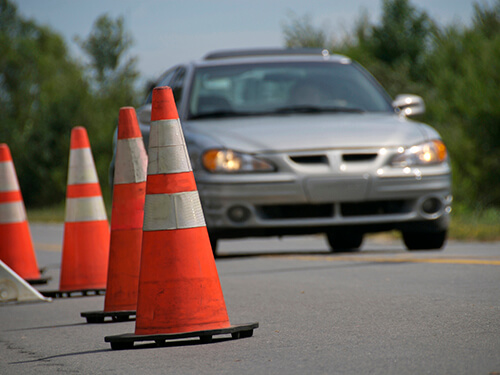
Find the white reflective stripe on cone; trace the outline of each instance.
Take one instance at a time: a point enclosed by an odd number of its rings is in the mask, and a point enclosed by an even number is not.
[[[191,165],[187,151],[185,144],[180,145],[157,147],[149,147],[148,164],[147,174],[164,174],[188,172],[192,171]]]
[[[20,191],[20,190],[16,176],[15,169],[12,161],[8,161],[4,162],[0,162],[0,176],[5,176],[5,180],[2,179],[2,181],[0,184],[0,192]]]
[[[198,193],[197,191],[186,192],[171,194],[148,194],[145,199],[144,214],[144,221],[143,230],[148,231],[167,230],[182,229],[200,227],[206,226],[204,217]]]
[[[107,220],[107,217],[105,209],[103,200],[101,196],[95,196],[97,197],[73,198],[68,198],[66,201],[66,213],[65,222],[83,222],[90,221]]]
[[[6,224],[17,223],[26,221],[26,212],[22,201],[12,202],[0,203],[0,224]]]
[[[117,140],[116,161],[115,168],[114,183],[119,184],[138,183],[146,181],[147,175],[147,163],[148,158],[144,146],[142,138],[132,138],[128,139],[121,139]]]
[[[69,164],[68,177],[68,185],[79,184],[94,183],[98,182],[98,179],[92,155],[90,148],[81,148],[77,149],[71,149],[70,152]]]
[[[178,145],[185,144],[185,141],[181,126],[179,119],[173,120],[159,120],[151,122],[151,131],[149,141],[149,147],[156,147]]]
[[[189,172],[193,171],[187,150],[180,122],[177,118],[176,120],[159,120],[151,122],[151,132],[149,140],[149,146],[148,155],[149,159],[148,168],[148,174],[163,174]]]

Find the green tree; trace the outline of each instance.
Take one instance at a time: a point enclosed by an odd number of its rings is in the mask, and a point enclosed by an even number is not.
[[[96,80],[99,85],[114,84],[116,80],[127,79],[134,79],[138,76],[135,68],[136,58],[130,58],[123,63],[121,63],[126,53],[133,44],[133,40],[124,27],[124,21],[123,17],[118,17],[115,21],[106,15],[102,15],[94,22],[92,30],[88,37],[84,40],[78,37],[74,38],[91,60],[91,66],[96,76]]]
[[[496,2],[489,8],[487,4],[475,3],[474,5],[473,28],[478,32],[485,36],[486,38],[491,39],[500,33],[500,1],[496,0]]]
[[[0,141],[8,144],[11,150],[26,206],[47,205],[63,202],[65,195],[70,133],[74,126],[81,125],[87,128],[101,185],[107,186],[107,173],[112,154],[112,136],[117,123],[119,108],[123,106],[134,106],[136,96],[134,84],[138,74],[135,67],[136,58],[125,58],[132,41],[124,29],[122,18],[114,21],[105,16],[99,18],[87,40],[81,42],[82,48],[90,55],[90,75],[69,54],[65,43],[61,36],[50,30],[20,16],[14,3],[8,0],[0,0],[0,109]]]
[[[75,38],[77,42],[88,57],[90,61],[88,68],[90,81],[94,99],[90,122],[87,125],[94,155],[99,155],[95,160],[100,180],[102,185],[107,185],[109,163],[112,157],[112,139],[114,130],[117,125],[119,109],[124,106],[136,106],[139,95],[134,85],[139,74],[136,67],[138,58],[128,56],[128,52],[133,44],[132,38],[125,29],[123,17],[119,17],[114,20],[107,15],[102,15],[94,22],[91,32],[85,39]]]
[[[367,49],[372,53],[374,57],[393,67],[406,62],[411,64],[409,72],[413,80],[421,79],[423,74],[425,74],[425,56],[429,50],[434,24],[426,13],[418,10],[411,4],[409,0],[384,0],[383,4],[382,19],[380,25],[372,27],[371,34],[371,38],[367,38],[364,42]]]
[[[89,103],[90,98],[87,84],[78,65],[70,59],[64,42],[61,37],[45,27],[37,26],[34,22],[25,20],[17,14],[17,7],[8,0],[0,0],[0,108],[0,141],[8,144],[12,153],[19,181],[26,205],[45,205],[64,201],[69,147],[69,137],[71,128],[86,118],[85,106]]]
[[[429,69],[430,73],[430,86],[429,93],[432,99],[428,101],[429,114],[440,126],[441,131],[448,140],[454,168],[455,195],[459,201],[472,208],[484,208],[493,205],[500,206],[500,191],[497,186],[500,178],[500,0],[491,7],[476,4],[472,27],[468,28],[452,26],[439,33]]]
[[[381,21],[378,25],[372,25],[369,21],[367,13],[362,13],[355,26],[354,32],[341,38],[334,35],[327,36],[323,27],[315,26],[312,22],[310,16],[297,17],[293,15],[288,22],[283,24],[283,32],[286,47],[326,47],[333,51],[345,54],[359,62],[371,72],[393,96],[402,92],[410,90],[415,93],[420,94],[424,91],[421,82],[425,80],[427,56],[431,46],[435,25],[425,12],[417,10],[408,0],[383,0],[383,5]]]
[[[368,17],[365,13],[358,19],[354,31],[354,35],[342,44],[340,50],[361,63],[377,78],[392,96],[405,92],[410,92],[421,95],[425,94],[427,78],[427,63],[433,48],[434,35],[437,28],[435,24],[425,12],[419,10],[411,4],[409,0],[383,0],[381,21],[375,25],[369,24]]]
[[[491,7],[486,3],[475,3],[471,26],[456,25],[440,28],[423,12],[414,7],[409,0],[383,0],[381,21],[375,25],[371,24],[366,13],[359,18],[352,34],[337,42],[330,45],[332,50],[349,56],[363,65],[379,80],[392,96],[404,92],[414,93],[424,97],[428,110],[422,120],[435,126],[441,133],[448,147],[453,167],[454,195],[458,204],[473,209],[480,209],[493,206],[500,207],[500,190],[497,185],[500,180],[500,47],[500,0],[495,0]],[[301,38],[300,34],[311,35],[321,34],[321,29],[298,18],[294,21],[304,26],[291,24],[298,34],[284,33],[293,36],[294,46],[305,46],[302,41],[310,38]]]
[[[315,27],[312,23],[311,17],[309,15],[305,15],[302,17],[297,17],[294,13],[290,13],[288,23],[283,23],[282,27],[285,40],[285,46],[289,48],[305,47],[314,48],[323,48],[327,46],[327,38],[323,29]]]

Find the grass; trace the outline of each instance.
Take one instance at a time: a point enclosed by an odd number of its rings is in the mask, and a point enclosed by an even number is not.
[[[468,210],[462,210],[459,208],[452,212],[450,229],[449,230],[449,237],[454,239],[461,240],[490,241],[500,241],[500,209],[496,208],[491,208],[483,210],[478,210],[474,211]]]
[[[465,241],[500,241],[500,209],[496,208],[491,208],[484,210],[469,210],[458,206],[452,211],[451,222],[449,230],[449,238]],[[63,203],[58,205],[44,208],[27,209],[28,220],[31,222],[63,223],[65,215],[65,204]],[[105,199],[108,218],[111,218],[111,204]],[[393,230],[390,234],[395,235]]]
[[[27,208],[27,214],[29,222],[42,222],[53,223],[64,222],[65,214],[65,204],[63,203],[58,205],[54,206],[38,208]]]
[[[34,222],[57,223],[64,223],[65,217],[65,203],[60,204],[48,207],[30,208],[27,207],[26,209],[29,222]],[[111,205],[105,199],[105,203],[108,219],[108,221],[111,217]]]

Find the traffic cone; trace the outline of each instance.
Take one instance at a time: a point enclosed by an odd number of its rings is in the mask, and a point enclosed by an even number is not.
[[[46,298],[24,280],[8,266],[0,260],[0,303],[7,302],[50,302],[51,298]]]
[[[31,236],[27,220],[25,208],[11,154],[8,145],[4,144],[0,144],[0,259],[13,269],[15,273],[30,283],[35,284],[40,284],[45,283],[49,280],[42,278],[38,267]]]
[[[104,311],[82,312],[81,316],[87,319],[89,323],[103,323],[106,317],[111,317],[113,321],[124,321],[129,320],[130,316],[136,314],[138,284],[140,265],[145,194],[146,190],[147,156],[134,108],[130,107],[122,107],[119,112],[118,136],[116,150],[116,157],[113,194],[113,203],[111,219],[111,235],[108,274],[104,307]]]
[[[149,160],[144,211],[143,236],[135,333],[105,337],[105,342],[110,342],[112,349],[132,348],[135,341],[154,341],[159,345],[166,340],[198,336],[203,342],[211,341],[213,334],[231,334],[233,338],[250,337],[259,324],[230,325],[198,193],[171,88],[167,87],[156,87],[153,92],[151,123],[148,156]]]
[[[71,137],[67,188],[66,197],[66,208],[62,257],[59,291],[54,292],[46,291],[41,292],[46,296],[53,297],[63,297],[81,294],[86,295],[100,294],[105,292],[109,252],[110,232],[101,191],[87,134],[85,128],[80,126],[72,128]]]

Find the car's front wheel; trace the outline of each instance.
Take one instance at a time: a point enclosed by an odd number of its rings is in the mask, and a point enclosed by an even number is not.
[[[332,252],[353,252],[358,251],[362,244],[364,235],[363,233],[351,230],[336,230],[334,231],[330,231],[326,233],[327,240]]]
[[[402,232],[403,240],[408,250],[412,251],[425,250],[438,250],[442,249],[446,241],[447,236],[447,232],[445,229],[444,231],[432,232]]]

